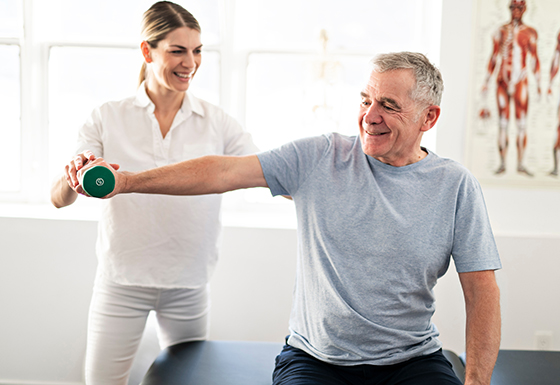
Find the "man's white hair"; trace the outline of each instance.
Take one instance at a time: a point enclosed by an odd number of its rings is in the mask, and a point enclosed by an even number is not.
[[[419,53],[409,52],[399,52],[395,53],[378,54],[371,62],[373,67],[373,71],[380,73],[401,69],[412,69],[416,82],[415,86],[411,91],[410,97],[420,105],[440,105],[443,91],[443,80],[440,72],[428,59],[425,55]]]

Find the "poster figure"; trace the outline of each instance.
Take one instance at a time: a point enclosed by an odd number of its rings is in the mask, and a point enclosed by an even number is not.
[[[557,130],[554,143],[553,152],[554,167],[550,174],[554,176],[558,176],[558,172],[560,153],[560,102],[559,102],[557,114],[558,122]],[[548,95],[552,95],[552,85],[554,78],[559,71],[560,61],[560,31],[558,34],[556,47],[553,56],[552,63],[550,71],[550,81],[548,91]]]
[[[506,170],[506,158],[508,147],[508,127],[510,119],[510,109],[513,101],[515,113],[515,122],[517,129],[517,172],[524,175],[533,176],[526,168],[523,163],[524,154],[527,144],[527,115],[529,103],[528,96],[528,66],[534,74],[537,84],[537,93],[541,95],[540,82],[540,65],[537,53],[537,41],[538,35],[535,29],[523,23],[522,18],[526,10],[526,1],[512,0],[509,7],[511,12],[511,21],[501,26],[493,37],[493,50],[488,64],[485,82],[482,90],[484,99],[487,93],[489,82],[498,64],[499,59],[501,59],[496,79],[497,85],[496,96],[497,100],[499,129],[498,142],[500,165],[494,174],[503,174]],[[491,113],[485,108],[480,111],[479,116],[484,119],[489,118]]]

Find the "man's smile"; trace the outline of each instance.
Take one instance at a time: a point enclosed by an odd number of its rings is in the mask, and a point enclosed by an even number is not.
[[[389,132],[373,132],[368,130],[364,128],[364,132],[370,136],[379,136],[391,133]]]

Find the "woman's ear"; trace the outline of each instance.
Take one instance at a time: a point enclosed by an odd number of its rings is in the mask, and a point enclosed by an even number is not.
[[[152,61],[149,43],[147,41],[143,41],[141,44],[141,51],[146,63],[151,63]]]

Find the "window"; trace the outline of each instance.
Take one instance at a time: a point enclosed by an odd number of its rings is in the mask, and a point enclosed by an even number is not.
[[[0,0],[0,37],[5,38],[20,38],[23,34],[23,25],[22,6],[20,0]]]
[[[239,115],[261,150],[267,150],[295,139],[334,131],[349,135],[357,135],[357,111],[360,100],[359,94],[369,75],[369,62],[376,53],[408,50],[426,53],[436,64],[439,59],[441,0],[418,0],[378,1],[349,0],[342,3],[336,0],[287,0],[280,2],[256,0],[236,1],[234,33],[235,41],[233,54],[242,65],[241,77],[244,91],[239,95],[245,105]],[[239,194],[236,206],[246,211],[256,208],[279,213],[284,212],[290,203],[282,199],[271,200],[268,190],[253,189]],[[435,150],[435,129],[424,137],[423,145]],[[261,206],[249,205],[245,202],[259,202]]]
[[[287,0],[280,2],[265,0],[187,0],[177,1],[196,16],[202,26],[203,62],[191,90],[200,97],[221,106],[251,132],[257,145],[264,150],[297,138],[332,131],[354,135],[359,94],[368,73],[368,61],[378,52],[410,50],[426,53],[437,64],[439,57],[439,29],[442,0],[397,0],[389,2],[381,0],[348,0],[343,3],[336,0]],[[4,61],[0,69],[0,101],[2,108],[0,167],[3,177],[0,181],[0,202],[48,202],[50,183],[74,151],[77,131],[95,107],[105,101],[123,98],[134,93],[141,64],[139,28],[142,13],[154,2],[143,0],[43,0],[0,0],[0,54]],[[254,190],[227,195],[225,205],[228,210],[261,210],[263,205],[284,206],[284,200],[270,199],[267,191]],[[436,137],[432,134],[425,137],[426,145],[433,149]]]
[[[57,176],[73,154],[76,146],[77,130],[85,121],[94,107],[110,100],[117,100],[133,95],[136,89],[142,59],[140,50],[135,48],[116,48],[52,46],[49,51],[49,93],[48,97],[49,135],[49,179],[51,180]],[[204,64],[197,76],[197,81],[192,90],[199,96],[219,105],[219,55],[215,52],[204,52]]]
[[[19,45],[0,45],[0,57],[2,57],[2,66],[0,66],[0,98],[0,106],[2,106],[2,116],[0,148],[0,173],[2,177],[0,180],[0,192],[16,192],[20,190],[21,186],[21,163],[20,152],[21,144],[20,140],[21,134],[20,111],[20,86],[19,82],[20,76],[20,49]]]
[[[2,62],[0,69],[0,101],[2,121],[0,128],[0,176],[0,193],[9,194],[16,193],[21,190],[21,102],[20,70],[21,58],[21,43],[20,39],[23,34],[23,22],[21,5],[19,1],[11,0],[0,0],[0,55]]]

